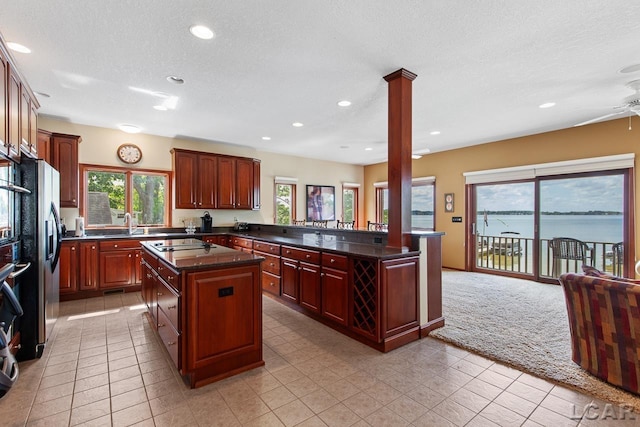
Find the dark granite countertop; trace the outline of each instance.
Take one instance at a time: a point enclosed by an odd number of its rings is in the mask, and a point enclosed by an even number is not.
[[[197,269],[214,269],[240,265],[253,264],[261,262],[264,258],[259,256],[217,245],[203,243],[202,241],[194,238],[178,239],[155,240],[143,241],[142,246],[161,259],[179,271]]]
[[[213,233],[197,233],[189,235],[184,232],[165,232],[144,234],[140,232],[134,234],[124,233],[93,234],[80,237],[71,235],[67,235],[62,238],[63,241],[74,241],[97,240],[131,239],[138,240],[147,240],[151,239],[155,240],[160,239],[186,238],[190,237],[201,238],[201,237],[210,235]]]

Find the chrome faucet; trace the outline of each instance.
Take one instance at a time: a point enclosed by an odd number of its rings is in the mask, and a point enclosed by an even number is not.
[[[131,214],[127,212],[124,216],[124,221],[127,225],[128,223],[128,231],[129,235],[132,235],[137,229],[137,225],[135,228],[133,225],[133,218]]]

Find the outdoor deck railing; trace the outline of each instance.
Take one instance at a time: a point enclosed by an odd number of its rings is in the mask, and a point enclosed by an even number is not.
[[[481,268],[532,275],[534,267],[533,262],[533,239],[514,236],[499,236],[477,235],[476,244],[477,251],[476,260],[476,266]],[[604,271],[621,271],[620,265],[614,270],[613,246],[616,242],[593,242],[585,241],[587,245],[593,249],[593,259],[588,259],[587,262],[597,268]],[[553,255],[549,239],[541,239],[540,244],[540,276],[552,277],[553,267]],[[557,276],[565,272],[581,272],[582,260],[563,260],[559,261]]]

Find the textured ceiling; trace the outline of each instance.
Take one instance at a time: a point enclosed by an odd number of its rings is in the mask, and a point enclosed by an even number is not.
[[[218,1],[118,0],[97,2],[84,0],[6,1],[0,9],[0,30],[5,40],[18,42],[31,48],[32,54],[11,53],[34,91],[50,94],[50,98],[39,97],[42,114],[82,124],[113,128],[122,123],[138,124],[145,133],[170,137],[193,138],[253,147],[259,150],[357,164],[369,164],[387,160],[387,84],[382,77],[402,67],[418,75],[413,84],[413,151],[439,151],[564,128],[608,113],[634,92],[624,85],[640,77],[640,71],[619,73],[624,66],[640,63],[640,2],[627,0],[438,1],[338,0]],[[207,24],[217,36],[207,41],[194,38],[188,31],[191,24]],[[158,111],[152,108],[164,100],[157,93],[179,97],[174,111]],[[165,78],[171,74],[185,79],[183,86],[170,83]],[[336,106],[344,98],[354,103],[348,109]],[[554,108],[538,109],[544,102],[557,102]],[[303,122],[302,128],[292,127],[292,122]]]

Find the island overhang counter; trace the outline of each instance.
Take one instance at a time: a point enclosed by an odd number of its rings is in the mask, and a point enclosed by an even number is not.
[[[142,261],[143,272],[141,293],[150,315],[151,322],[180,373],[191,387],[197,387],[264,365],[262,354],[262,314],[261,267],[262,257],[194,239],[148,240],[142,243],[143,254]]]

